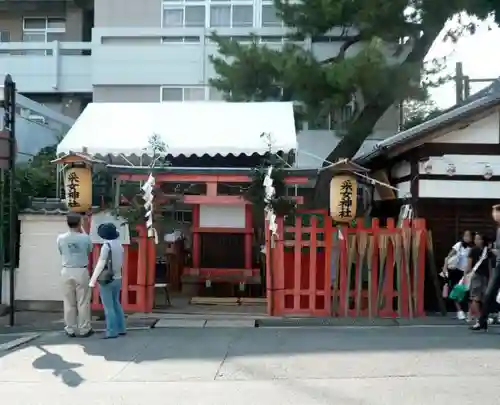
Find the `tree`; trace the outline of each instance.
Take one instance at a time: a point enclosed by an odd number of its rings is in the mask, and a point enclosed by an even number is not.
[[[403,118],[402,129],[405,130],[413,127],[433,118],[441,113],[441,111],[432,99],[428,99],[423,101],[417,100],[409,100],[403,103]]]
[[[50,162],[56,157],[56,145],[52,145],[41,149],[29,162],[16,165],[14,192],[14,201],[11,201],[9,191],[10,171],[5,171],[0,179],[0,270],[5,262],[9,262],[10,258],[7,240],[13,237],[12,231],[9,226],[9,216],[11,208],[17,213],[30,206],[32,197],[37,197],[48,198],[56,196],[56,166]]]
[[[256,36],[248,46],[214,34],[213,39],[217,42],[219,54],[211,57],[217,76],[210,84],[224,92],[226,99],[236,101],[292,100],[301,105],[301,114],[307,118],[334,112],[347,105],[353,105],[353,114],[342,139],[325,160],[331,161],[353,157],[383,114],[394,104],[404,100],[424,97],[436,67],[423,62],[433,43],[448,22],[454,18],[457,24],[451,24],[445,35],[446,39],[457,40],[465,31],[474,32],[477,22],[485,20],[493,13],[500,21],[500,0],[309,0],[303,0],[299,3],[288,0],[274,0],[280,16],[288,27],[293,27],[295,33],[280,50],[260,45]],[[320,61],[309,51],[293,41],[324,35],[334,29],[345,40],[337,55]],[[321,173],[316,184],[315,202],[322,207],[328,205],[328,183],[332,174],[326,170]]]
[[[50,162],[56,158],[56,151],[57,145],[53,145],[42,148],[28,163],[21,164],[16,167],[16,201],[17,209],[21,210],[29,207],[31,198],[55,198],[57,187],[57,166]]]

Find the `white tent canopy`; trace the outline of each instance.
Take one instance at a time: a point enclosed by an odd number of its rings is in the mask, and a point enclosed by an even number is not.
[[[268,151],[267,139],[261,137],[262,132],[271,134],[273,152],[283,151],[287,152],[297,148],[297,143],[293,109],[293,104],[286,102],[235,103],[223,102],[166,102],[164,103],[93,103],[89,104],[57,147],[57,155],[73,152],[82,152],[85,148],[91,155],[138,155],[151,154],[150,140],[155,134],[166,144],[168,154],[189,156],[241,154],[251,155],[255,153],[262,154]]]

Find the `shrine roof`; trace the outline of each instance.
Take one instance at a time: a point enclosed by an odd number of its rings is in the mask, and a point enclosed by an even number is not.
[[[140,156],[152,154],[151,137],[155,137],[165,144],[167,153],[174,156],[229,155],[251,155],[255,153],[262,154],[268,152],[268,145],[261,135],[266,132],[272,136],[272,152],[287,152],[297,149],[297,142],[293,106],[292,102],[258,102],[248,103],[210,102],[199,102],[127,103],[90,103],[73,125],[57,148],[57,155],[81,152],[85,149],[90,155],[103,156]]]
[[[254,168],[238,168],[216,167],[174,167],[168,166],[151,168],[147,166],[136,166],[114,165],[107,165],[108,172],[115,174],[144,174],[152,172],[156,174],[159,173],[185,174],[202,175],[213,175],[218,174],[225,175],[249,175],[253,172]],[[302,169],[290,168],[288,169],[284,169],[285,174],[289,176],[302,176],[310,178],[316,178],[318,171],[317,169]]]

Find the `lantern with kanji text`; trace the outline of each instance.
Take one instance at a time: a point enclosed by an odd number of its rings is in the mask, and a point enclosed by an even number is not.
[[[339,175],[335,175],[330,182],[330,214],[333,220],[340,223],[348,223],[356,218],[357,210],[358,186],[356,177],[352,174],[343,174]]]
[[[92,168],[83,162],[80,164],[75,163],[65,169],[64,177],[65,197],[66,204],[70,212],[83,213],[88,212],[92,207]]]
[[[100,162],[89,156],[85,151],[81,153],[73,153],[59,158],[51,162],[59,165],[63,165],[64,186],[65,196],[65,202],[70,212],[81,213],[85,213],[90,211],[92,207],[92,164]]]

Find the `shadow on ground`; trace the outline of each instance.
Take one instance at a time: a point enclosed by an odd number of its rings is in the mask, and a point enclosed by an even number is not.
[[[81,363],[74,363],[65,361],[61,355],[53,353],[43,347],[36,345],[37,349],[44,353],[42,355],[32,362],[34,368],[38,370],[48,370],[52,371],[52,375],[60,379],[66,385],[73,388],[79,386],[84,380],[77,371],[76,369],[84,365]]]
[[[104,340],[98,335],[88,338],[68,338],[61,334],[50,334],[41,337],[15,351],[0,353],[0,381],[24,381],[28,379],[48,379],[48,374],[68,387],[77,387],[86,381],[112,381],[127,382],[184,381],[266,379],[323,378],[327,376],[334,378],[361,376],[373,378],[381,374],[407,376],[424,374],[440,376],[463,372],[464,361],[468,364],[468,375],[474,376],[487,371],[500,377],[500,363],[492,360],[500,347],[500,327],[492,328],[488,333],[474,334],[464,325],[445,327],[309,328],[172,328],[131,331],[126,337]],[[14,378],[12,368],[27,369]]]

